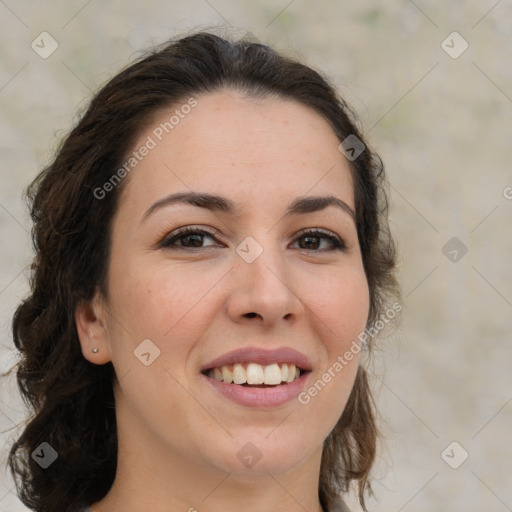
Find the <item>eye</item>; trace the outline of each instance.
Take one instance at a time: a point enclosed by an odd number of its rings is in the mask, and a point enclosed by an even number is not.
[[[310,230],[303,233],[297,238],[297,243],[301,240],[305,240],[307,247],[301,247],[301,249],[309,250],[313,250],[315,252],[323,252],[335,250],[340,250],[342,251],[346,249],[346,246],[342,239],[333,233],[319,229],[313,229],[315,230]],[[328,240],[331,244],[331,248],[326,249],[322,250],[316,250],[321,243],[322,242],[316,242],[316,240],[323,240],[321,239]]]
[[[217,241],[215,234],[203,229],[192,226],[189,226],[179,229],[166,236],[158,245],[159,248],[164,248],[167,250],[188,250],[192,251],[208,247],[203,245],[204,239],[206,237]],[[333,233],[319,229],[305,231],[297,238],[295,243],[304,240],[306,245],[298,248],[304,250],[310,250],[314,252],[328,252],[334,250],[345,250],[346,246],[342,239]],[[331,247],[323,250],[317,250],[321,244],[322,239],[330,241]]]
[[[215,240],[215,238],[213,234],[207,231],[191,226],[181,228],[167,235],[158,245],[161,248],[176,250],[198,249],[202,248],[203,237],[208,237]],[[180,244],[176,244],[176,242],[181,242]]]

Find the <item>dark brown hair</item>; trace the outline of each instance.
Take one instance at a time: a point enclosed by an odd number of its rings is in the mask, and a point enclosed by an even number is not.
[[[233,88],[258,97],[275,96],[296,101],[311,108],[328,121],[340,142],[352,134],[365,144],[365,149],[351,164],[354,181],[357,232],[370,293],[369,327],[382,314],[391,297],[399,297],[399,289],[394,275],[395,249],[388,227],[384,168],[379,157],[371,151],[357,126],[356,117],[328,80],[315,70],[262,44],[241,40],[234,42],[206,32],[199,32],[170,42],[144,56],[111,79],[95,96],[77,124],[60,146],[52,163],[39,174],[27,189],[33,223],[32,237],[35,250],[30,279],[31,293],[18,307],[13,318],[14,343],[22,356],[15,370],[20,391],[31,412],[24,429],[10,451],[9,462],[21,499],[26,506],[40,512],[74,512],[103,498],[114,482],[117,460],[117,438],[113,383],[115,374],[111,363],[100,366],[89,363],[82,355],[74,319],[75,308],[80,300],[92,300],[96,290],[106,291],[112,220],[125,179],[101,199],[93,192],[106,183],[122,165],[143,128],[158,111],[186,100],[193,95]],[[349,400],[337,424],[324,443],[318,497],[325,510],[337,494],[347,491],[353,479],[359,483],[359,499],[364,508],[364,491],[371,491],[368,478],[375,456],[378,433],[373,402],[365,369],[360,365]],[[48,442],[58,453],[58,459],[47,469],[42,469],[31,455],[42,442]]]

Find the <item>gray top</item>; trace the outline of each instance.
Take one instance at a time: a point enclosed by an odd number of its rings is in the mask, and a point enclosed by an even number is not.
[[[333,510],[329,512],[350,512],[349,508],[347,506],[344,501],[340,498],[338,498],[338,501],[334,506]]]

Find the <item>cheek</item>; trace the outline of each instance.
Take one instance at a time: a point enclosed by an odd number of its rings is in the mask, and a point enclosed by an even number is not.
[[[320,287],[316,289],[314,311],[319,320],[316,322],[318,338],[322,339],[325,352],[320,371],[316,378],[321,380],[310,393],[309,399],[315,398],[313,407],[317,409],[318,414],[328,416],[331,421],[336,421],[339,413],[344,407],[352,388],[359,364],[360,354],[360,335],[365,332],[369,310],[369,291],[366,277],[363,270],[354,269],[353,271],[340,272],[337,279],[334,275]]]
[[[315,431],[325,437],[334,427],[343,411],[353,387],[360,359],[360,342],[358,338],[365,330],[369,311],[369,290],[364,272],[355,271],[341,274],[339,279],[332,279],[316,292],[315,313],[318,317],[316,324],[318,337],[323,341],[325,352],[320,369],[299,398],[299,402],[315,425]]]
[[[365,329],[369,311],[369,292],[367,280],[363,270],[353,270],[332,274],[329,278],[315,288],[314,300],[315,310],[329,334],[328,339],[334,337],[338,343],[352,339]]]
[[[201,333],[208,320],[207,310],[210,298],[209,294],[219,280],[217,273],[202,271],[185,265],[152,265],[147,263],[135,265],[117,273],[116,302],[116,308],[120,321],[133,338],[140,340],[147,338],[154,340],[162,351],[171,350],[172,339],[180,339],[180,346],[186,345],[186,339],[193,339],[195,334]]]

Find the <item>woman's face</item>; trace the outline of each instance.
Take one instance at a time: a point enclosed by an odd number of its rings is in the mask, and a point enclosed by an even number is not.
[[[163,454],[174,462],[237,473],[284,472],[314,460],[319,465],[323,441],[338,421],[353,386],[359,357],[353,343],[365,328],[369,307],[369,294],[355,226],[353,184],[347,161],[338,148],[339,141],[326,121],[309,108],[291,101],[272,99],[248,99],[232,90],[197,96],[197,105],[191,109],[174,107],[159,114],[134,146],[137,162],[129,176],[113,221],[107,297],[104,303],[104,345],[99,348],[113,363],[117,375],[116,404],[121,439],[128,439],[139,453]],[[251,382],[287,380],[284,365],[295,364],[306,371],[296,382],[260,387],[217,381],[214,377],[242,380],[249,374]],[[176,194],[221,196],[217,199],[170,200]],[[320,201],[296,201],[311,198],[335,197],[339,205]],[[176,109],[180,110],[179,122],[166,125]],[[186,226],[200,233],[177,233]],[[343,356],[352,347],[353,358],[349,361]],[[88,352],[86,356],[95,363],[97,356]],[[318,381],[315,391],[307,392]],[[293,369],[288,365],[288,380]]]

